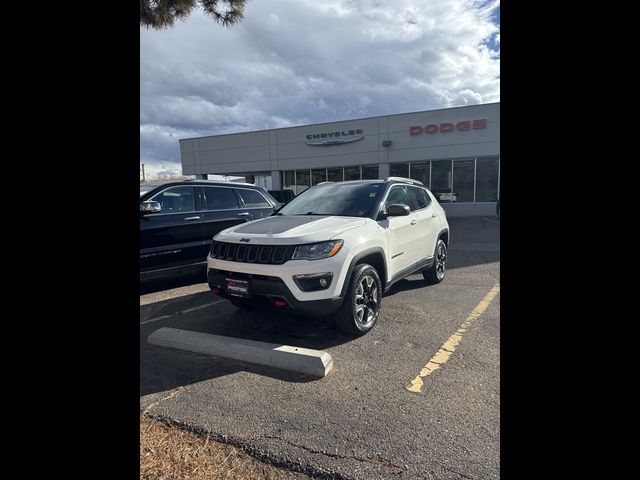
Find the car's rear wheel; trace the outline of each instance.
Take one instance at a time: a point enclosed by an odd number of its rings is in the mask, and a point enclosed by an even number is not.
[[[335,316],[337,326],[347,334],[361,336],[373,328],[379,317],[382,297],[382,285],[378,274],[374,267],[368,264],[359,264],[353,270],[350,281],[343,303]]]
[[[442,282],[446,275],[447,251],[447,247],[445,243],[442,239],[438,239],[435,249],[434,256],[434,261],[432,266],[422,272],[425,280],[432,284],[436,284]]]

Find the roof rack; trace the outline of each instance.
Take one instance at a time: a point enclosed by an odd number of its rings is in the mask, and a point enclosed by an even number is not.
[[[424,184],[420,181],[413,179],[402,177],[388,177],[384,180],[387,181],[396,181],[414,184],[424,186]]]
[[[250,183],[242,182],[234,182],[229,180],[215,179],[184,179],[183,182],[198,182],[219,183],[230,183],[243,185],[247,185],[256,186],[256,185]]]

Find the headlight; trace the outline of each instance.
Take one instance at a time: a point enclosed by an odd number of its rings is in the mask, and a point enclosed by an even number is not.
[[[343,244],[343,240],[334,240],[330,241],[313,244],[297,246],[292,258],[293,259],[304,259],[313,260],[326,258],[334,256],[341,248]]]

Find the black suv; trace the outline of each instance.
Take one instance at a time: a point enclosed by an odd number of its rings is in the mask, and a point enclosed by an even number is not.
[[[265,189],[248,184],[197,180],[189,181],[140,184],[140,274],[146,276],[184,271],[190,267],[198,268],[205,264],[213,236],[222,230],[237,224],[270,216],[279,204]]]

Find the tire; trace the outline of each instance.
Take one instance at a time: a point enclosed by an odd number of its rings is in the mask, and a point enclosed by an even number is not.
[[[234,298],[229,298],[229,301],[235,306],[241,310],[249,312],[255,310],[255,307],[249,304],[242,300]]]
[[[350,335],[359,336],[363,335],[373,328],[379,317],[382,297],[382,285],[378,274],[374,267],[368,264],[358,264],[354,269],[342,305],[336,313],[334,318],[339,329]]]
[[[445,243],[442,239],[438,239],[434,253],[434,262],[432,266],[422,272],[425,280],[431,284],[437,284],[443,281],[446,275],[447,247]]]

